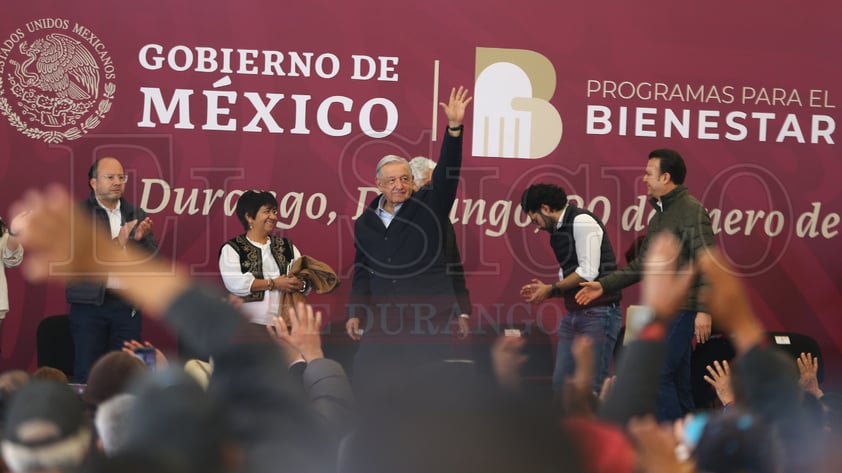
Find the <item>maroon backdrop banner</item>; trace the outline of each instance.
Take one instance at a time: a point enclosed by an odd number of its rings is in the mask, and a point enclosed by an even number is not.
[[[738,270],[767,329],[807,333],[821,344],[831,383],[842,378],[842,323],[840,319],[840,150],[841,63],[835,59],[842,37],[835,22],[842,8],[833,2],[777,2],[774,7],[717,0],[696,5],[663,1],[583,3],[529,0],[515,4],[498,0],[406,3],[369,0],[346,4],[316,0],[309,2],[77,2],[45,1],[17,3],[0,17],[0,175],[3,217],[9,220],[8,205],[26,189],[58,181],[81,200],[88,194],[86,171],[94,158],[117,156],[128,172],[127,198],[150,212],[163,255],[189,268],[194,277],[221,287],[216,260],[221,243],[242,231],[232,209],[242,190],[260,189],[276,191],[280,205],[278,231],[292,239],[304,253],[333,265],[344,281],[338,292],[309,298],[331,320],[342,320],[350,287],[354,219],[374,194],[374,166],[384,154],[437,156],[444,121],[437,105],[454,86],[466,85],[475,97],[466,122],[464,164],[458,198],[451,215],[460,243],[478,324],[526,320],[551,333],[564,312],[557,300],[534,307],[521,301],[518,289],[531,278],[554,279],[558,269],[544,236],[536,233],[518,206],[521,191],[532,182],[549,181],[563,186],[574,201],[601,216],[620,255],[644,231],[650,212],[641,178],[649,150],[665,147],[677,149],[688,163],[687,187],[710,209],[719,246]],[[2,328],[2,369],[35,365],[35,328],[42,317],[66,312],[62,286],[28,284],[15,269],[9,270],[11,311]],[[156,344],[173,344],[158,325],[147,323],[146,332]],[[637,288],[625,290],[624,306],[639,301]]]

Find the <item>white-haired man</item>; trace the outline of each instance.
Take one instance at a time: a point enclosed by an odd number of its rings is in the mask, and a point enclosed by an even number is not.
[[[128,428],[127,424],[130,412],[134,407],[136,403],[136,396],[124,393],[112,397],[99,405],[96,412],[94,420],[95,425],[98,435],[98,445],[107,456],[112,456],[125,446],[127,436]]]

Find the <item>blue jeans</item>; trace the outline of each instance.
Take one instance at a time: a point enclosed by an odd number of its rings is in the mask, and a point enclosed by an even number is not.
[[[599,392],[604,380],[609,374],[610,360],[614,350],[622,321],[621,311],[617,303],[606,306],[590,307],[580,311],[570,312],[560,320],[558,331],[558,342],[555,367],[553,375],[553,389],[560,392],[566,379],[574,373],[575,363],[571,351],[573,339],[578,336],[587,336],[593,341],[594,357],[593,390]]]
[[[668,421],[680,418],[694,409],[691,379],[691,349],[695,328],[696,311],[679,311],[670,326],[665,340],[666,348],[665,364],[662,371],[657,399],[656,415],[659,421]]]

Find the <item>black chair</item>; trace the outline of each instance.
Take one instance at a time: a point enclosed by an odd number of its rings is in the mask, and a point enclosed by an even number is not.
[[[55,315],[46,317],[39,322],[36,333],[37,355],[37,367],[47,366],[59,369],[72,379],[75,359],[75,349],[71,332],[69,315]]]
[[[818,358],[818,363],[817,378],[820,384],[824,379],[824,360],[822,356],[820,347],[816,340],[809,335],[787,332],[768,332],[767,336],[771,344],[789,354],[794,358],[798,358],[801,353],[808,353]]]
[[[703,379],[708,374],[706,366],[713,365],[714,361],[732,361],[736,355],[735,349],[729,337],[721,334],[714,334],[707,342],[697,345],[691,356],[691,384],[694,401],[696,409],[705,409],[717,406],[718,398],[714,388]]]

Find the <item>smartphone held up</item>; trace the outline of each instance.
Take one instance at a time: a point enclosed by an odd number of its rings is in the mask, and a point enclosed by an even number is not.
[[[156,356],[155,349],[151,347],[138,347],[133,350],[134,355],[143,361],[148,367],[153,368],[156,366]]]

